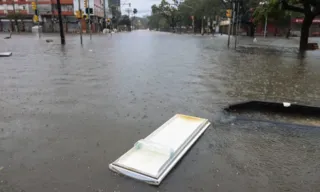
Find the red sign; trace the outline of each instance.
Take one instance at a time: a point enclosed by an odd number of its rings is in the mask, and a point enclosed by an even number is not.
[[[303,23],[303,20],[305,19],[301,18],[296,18],[292,19],[292,22],[295,23]],[[320,25],[320,18],[317,18],[313,20],[313,24],[316,24],[314,23],[318,24],[319,23]]]

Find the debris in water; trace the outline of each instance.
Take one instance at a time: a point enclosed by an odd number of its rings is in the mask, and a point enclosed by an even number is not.
[[[0,171],[4,169],[4,167],[2,166],[0,166]]]
[[[283,102],[283,106],[286,107],[290,107],[291,105],[291,103],[285,102]]]

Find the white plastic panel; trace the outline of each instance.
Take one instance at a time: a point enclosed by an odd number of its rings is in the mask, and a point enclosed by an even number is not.
[[[138,141],[133,148],[123,155],[109,166],[113,170],[137,179],[141,178],[134,177],[133,175],[141,174],[145,177],[150,177],[150,183],[152,183],[154,179],[158,181],[158,185],[164,177],[170,170],[173,166],[183,155],[210,124],[206,119],[182,115],[176,115],[143,140]],[[144,179],[144,181],[149,182]]]

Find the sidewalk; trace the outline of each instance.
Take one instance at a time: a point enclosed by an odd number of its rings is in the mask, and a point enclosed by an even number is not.
[[[250,46],[258,46],[269,47],[288,48],[298,48],[299,46],[299,38],[293,37],[287,39],[283,37],[265,37],[267,38],[261,37],[256,37],[256,41],[254,43],[254,39],[251,37],[243,36],[239,36],[239,45]]]
[[[299,45],[300,37],[291,37],[288,39],[284,37],[265,37],[267,38],[261,37],[256,37],[257,42],[254,42],[252,37],[243,36],[239,36],[239,45],[248,46],[258,46],[269,47],[288,48],[299,48]],[[318,43],[320,46],[320,37],[309,37],[309,43]]]

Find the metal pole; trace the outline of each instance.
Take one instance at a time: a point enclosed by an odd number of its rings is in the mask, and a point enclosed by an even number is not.
[[[83,44],[82,33],[82,24],[81,23],[83,15],[82,12],[80,2],[80,0],[78,0],[78,7],[80,14],[79,24],[80,30],[80,40],[81,46]]]
[[[37,24],[38,28],[38,37],[40,38],[41,37],[40,30],[40,16],[38,8],[38,0],[34,1],[36,2],[37,13],[38,19],[38,26]]]
[[[229,21],[228,32],[228,45],[227,43],[228,47],[229,49],[230,44],[230,40],[231,26],[231,20],[229,17]]]
[[[233,36],[234,31],[234,27],[235,13],[235,3],[233,3],[232,14],[232,18],[231,29],[231,33]]]
[[[232,25],[233,27],[232,21],[233,23],[233,18],[234,14],[233,11],[234,7],[234,3],[231,5],[233,6],[231,19],[229,17],[229,21],[228,36],[228,49],[230,46],[230,40],[231,32],[233,28]]]
[[[204,22],[203,24],[205,16],[203,16],[201,20],[201,35],[204,35]]]
[[[57,0],[58,16],[59,20],[60,34],[61,40],[61,44],[64,45],[65,43],[65,39],[63,25],[61,11],[61,5],[60,0]]]
[[[239,5],[240,7],[239,2],[238,0],[237,7],[236,17],[236,21],[235,32],[236,30],[235,39],[235,48],[236,48],[238,37],[238,30],[239,16]]]
[[[91,20],[90,5],[90,1],[88,0],[88,20],[89,28],[90,36],[90,40],[92,40],[92,33],[91,24]]]
[[[268,17],[267,13],[265,17],[265,21],[264,34],[264,38],[266,38],[267,28]]]
[[[239,17],[238,24],[238,28],[237,32],[238,30],[237,35],[237,45],[239,42],[239,33],[241,25],[242,14],[241,16],[239,13],[238,17]]]
[[[106,29],[106,8],[105,3],[106,5],[106,0],[103,0],[104,6],[104,18],[103,22],[102,31],[105,27]]]

